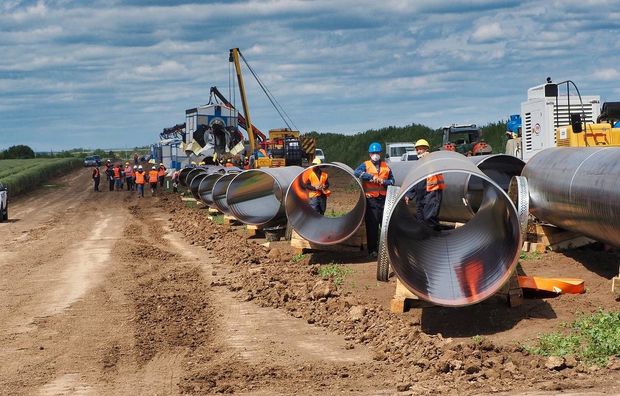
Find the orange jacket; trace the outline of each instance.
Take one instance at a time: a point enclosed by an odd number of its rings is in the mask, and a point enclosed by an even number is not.
[[[113,176],[115,179],[119,179],[121,176],[121,171],[119,167],[114,167],[113,170]]]
[[[362,184],[366,197],[371,198],[375,198],[381,196],[386,196],[387,191],[387,187],[370,181],[363,181]],[[384,180],[388,179],[390,174],[390,170],[387,164],[383,161],[380,162],[380,172],[370,160],[369,160],[365,162],[366,172],[374,176],[376,176]]]
[[[312,187],[317,188],[321,185],[326,185],[328,180],[328,176],[326,172],[321,172],[320,180],[312,169],[309,169],[303,173],[302,177],[302,181],[304,185],[311,183]],[[323,195],[327,196],[327,197],[331,195],[331,193],[327,188],[323,191],[313,190],[308,190],[308,198],[314,198]]]
[[[442,174],[437,174],[426,178],[426,191],[428,192],[440,190],[444,190],[445,187],[444,178]]]
[[[141,171],[137,171],[135,174],[135,183],[138,184],[143,185],[145,182],[145,173]]]
[[[156,170],[150,170],[149,173],[149,183],[157,183],[158,179],[158,171]]]
[[[166,172],[166,168],[164,167],[160,167],[158,170],[158,176],[165,176]]]

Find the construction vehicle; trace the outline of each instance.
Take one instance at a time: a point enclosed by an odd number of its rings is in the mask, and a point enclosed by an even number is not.
[[[451,124],[453,125],[442,127],[443,135],[442,150],[453,151],[458,152],[464,155],[469,156],[492,154],[492,147],[484,141],[482,130],[474,124],[466,125],[461,125]]]
[[[522,122],[521,135],[508,141],[505,152],[527,161],[540,151],[554,147],[575,147],[620,146],[620,125],[616,124],[620,117],[620,103],[616,102],[604,103],[601,108],[600,96],[582,96],[574,82],[569,80],[554,84],[549,77],[547,82],[528,89],[527,101],[522,102],[520,118]],[[506,128],[511,132],[510,120]]]
[[[416,152],[415,144],[411,142],[394,142],[392,143],[386,143],[386,152],[385,154],[386,162],[390,163],[393,162],[400,162],[403,155],[408,152]]]
[[[229,53],[229,62],[234,63],[243,109],[245,115],[244,122],[238,122],[247,131],[249,144],[248,151],[250,155],[250,167],[255,168],[294,165],[301,166],[304,160],[311,162],[313,158],[316,146],[315,138],[307,137],[301,137],[299,131],[293,130],[285,118],[286,113],[267,89],[242,55],[238,48],[232,48]],[[269,130],[269,139],[252,125],[244,82],[241,69],[240,59],[242,59],[286,124],[287,128]],[[221,100],[234,108],[218,90],[212,88],[212,92]],[[268,153],[268,156],[260,155],[257,142],[261,149]]]

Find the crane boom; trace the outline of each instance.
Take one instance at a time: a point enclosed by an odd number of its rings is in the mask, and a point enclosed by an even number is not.
[[[246,95],[239,59],[239,48],[230,49],[229,58],[229,62],[234,62],[237,77],[238,81],[241,98],[245,117],[247,121],[246,130],[248,134],[249,143],[250,147],[250,153],[254,153],[255,149],[255,140]]]

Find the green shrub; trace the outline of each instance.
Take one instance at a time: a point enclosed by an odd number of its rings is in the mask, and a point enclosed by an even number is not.
[[[331,263],[333,264],[324,265],[320,267],[318,273],[320,277],[327,278],[331,278],[334,280],[334,284],[339,285],[343,283],[345,277],[353,273],[353,270],[342,265]]]

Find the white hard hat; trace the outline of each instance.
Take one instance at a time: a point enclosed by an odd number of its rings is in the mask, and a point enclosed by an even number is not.
[[[139,170],[142,170],[143,168],[142,164],[141,166],[140,164],[138,167]]]

